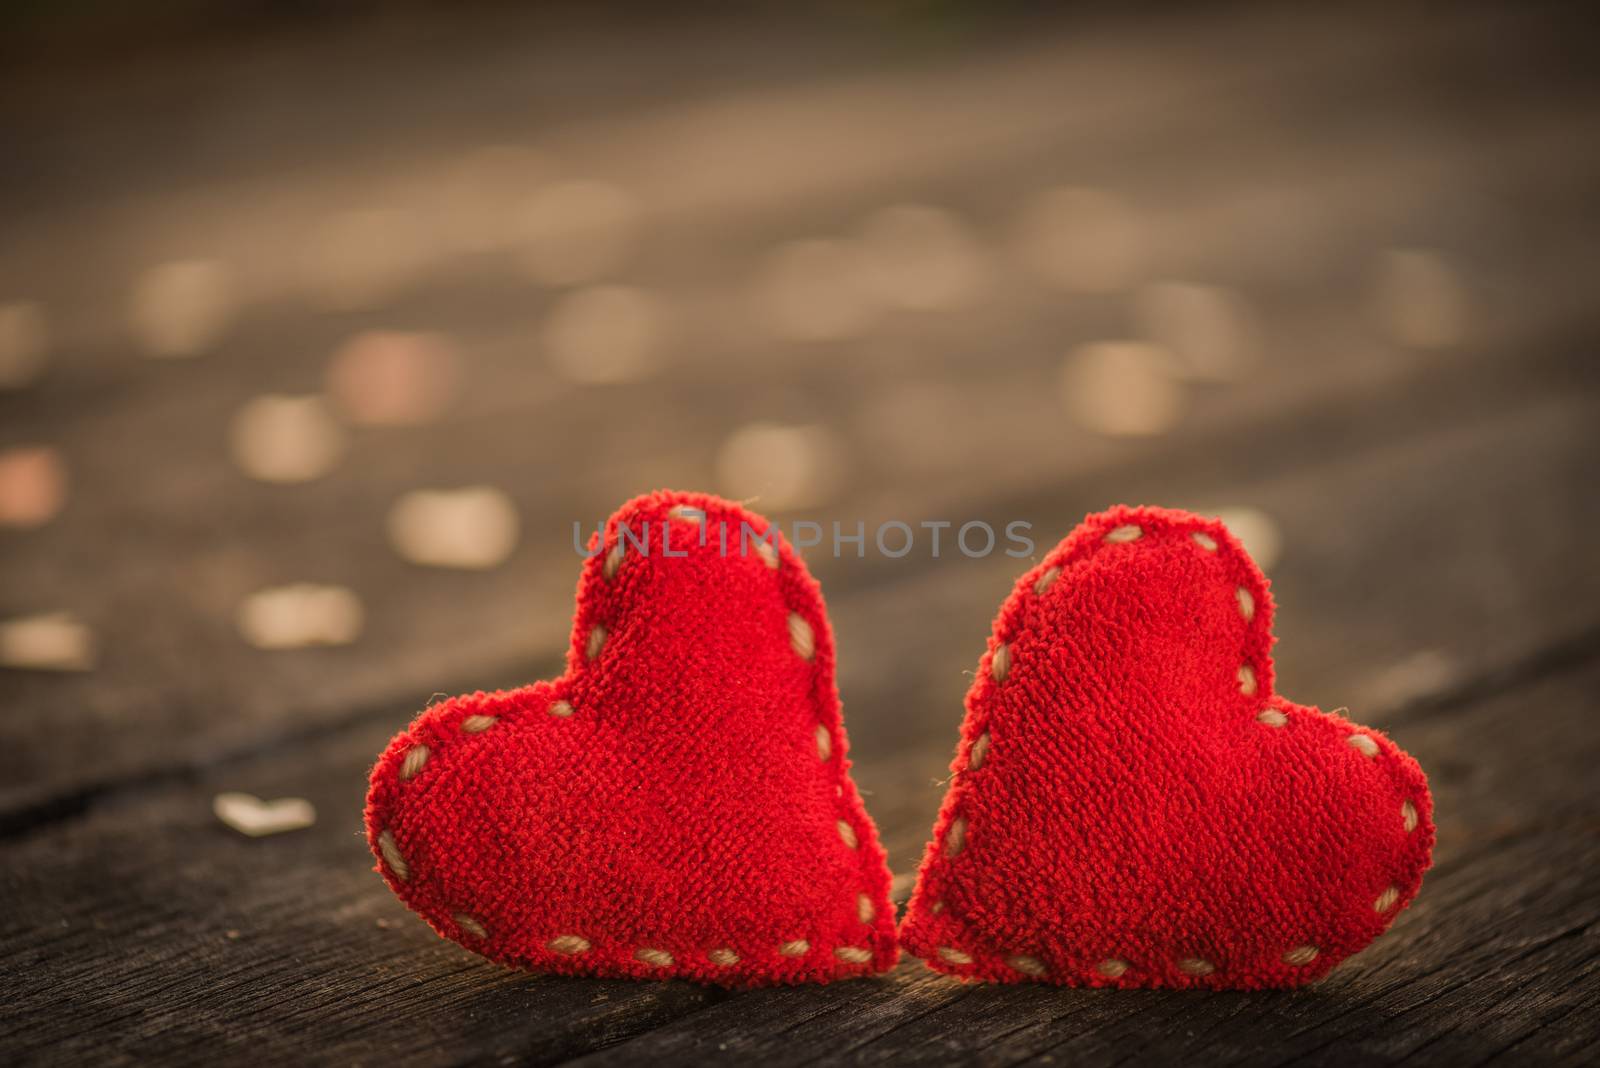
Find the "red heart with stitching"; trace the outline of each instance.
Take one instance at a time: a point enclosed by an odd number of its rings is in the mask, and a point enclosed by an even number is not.
[[[819,588],[788,545],[763,543],[767,521],[715,496],[662,492],[631,501],[594,537],[578,588],[575,626],[565,675],[509,692],[475,693],[434,705],[392,741],[373,771],[365,821],[378,869],[398,896],[444,936],[497,961],[545,972],[640,978],[682,977],[729,986],[820,981],[885,971],[898,959],[885,856],[851,779],[835,681],[832,638]]]
[[[1272,605],[1265,578],[1221,523],[1171,510],[1118,508],[1089,518],[1020,580],[1000,611],[967,706],[953,777],[901,931],[904,946],[939,970],[970,979],[1129,987],[1264,988],[1303,985],[1369,943],[1415,895],[1430,861],[1434,833],[1427,781],[1415,761],[1378,732],[1276,695],[1270,654]]]

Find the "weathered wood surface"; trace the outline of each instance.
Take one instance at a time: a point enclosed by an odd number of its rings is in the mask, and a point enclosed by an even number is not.
[[[200,74],[135,69],[119,102],[24,70],[0,110],[29,164],[0,174],[0,296],[28,292],[63,310],[55,368],[38,388],[0,398],[0,446],[49,441],[72,461],[73,497],[64,515],[38,532],[0,532],[0,615],[67,607],[95,624],[105,648],[96,672],[67,677],[1,671],[0,1053],[7,1062],[440,1064],[528,1062],[1021,1063],[1584,1060],[1600,1037],[1600,804],[1592,768],[1600,758],[1600,494],[1600,373],[1596,373],[1594,80],[1569,52],[1561,13],[1470,9],[1443,20],[1171,16],[1036,24],[909,56],[836,27],[737,23],[711,46],[698,23],[648,34],[561,37],[502,12],[437,53],[415,27],[325,40],[192,57]],[[436,692],[516,683],[558,670],[576,573],[569,528],[656,484],[712,485],[717,443],[760,418],[827,424],[850,451],[849,478],[818,518],[1029,520],[1041,551],[1087,512],[1117,500],[1260,509],[1277,521],[1280,689],[1385,728],[1428,769],[1438,798],[1439,860],[1419,899],[1373,947],[1306,992],[1209,996],[964,986],[907,961],[885,980],[738,994],[684,985],[552,980],[506,972],[433,937],[372,875],[359,823],[366,768],[388,737]],[[564,384],[530,353],[551,300],[492,257],[441,259],[376,312],[317,312],[298,293],[292,246],[323,214],[435,179],[466,145],[533,140],[568,173],[629,174],[649,188],[646,244],[629,276],[675,308],[668,375],[599,391]],[[1127,296],[1062,296],[1031,282],[1006,260],[1007,227],[1025,194],[1061,182],[1115,188],[1150,221],[1149,277],[1221,282],[1248,297],[1263,333],[1263,358],[1246,379],[1193,389],[1183,422],[1142,444],[1095,438],[1061,416],[1055,373],[1072,344],[1128,331]],[[1024,560],[815,558],[830,601],[857,774],[899,875],[912,872],[939,801],[965,689],[995,610]],[[852,230],[871,209],[905,200],[937,202],[969,219],[992,275],[973,307],[888,317],[862,338],[805,346],[768,337],[749,314],[749,273],[776,241]],[[228,463],[227,420],[254,393],[318,389],[329,350],[368,325],[445,330],[471,357],[466,393],[442,424],[360,435],[333,475],[300,488],[249,484]],[[195,253],[258,257],[240,320],[217,352],[181,365],[139,361],[120,332],[122,289],[147,258]],[[523,511],[523,544],[506,566],[483,575],[418,570],[387,549],[382,515],[404,489],[473,482],[502,485]],[[1369,270],[1383,249],[1414,244],[1446,249],[1470,298],[1470,333],[1445,351],[1396,346],[1368,313]],[[367,632],[350,648],[267,654],[239,641],[231,614],[252,588],[303,579],[349,584],[367,602]],[[248,841],[216,823],[209,802],[222,789],[312,799],[321,817],[312,830]],[[885,437],[903,390],[936,400],[917,428],[939,446],[917,455]],[[372,69],[372,86],[326,97],[355,60]],[[130,129],[164,151],[128,156]],[[580,77],[590,90],[580,106],[558,91]],[[731,144],[749,150],[750,170],[727,166]]]

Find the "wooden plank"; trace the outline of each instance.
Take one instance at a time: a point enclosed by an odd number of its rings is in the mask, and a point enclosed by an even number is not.
[[[1528,1042],[1596,997],[1595,928],[1600,916],[1585,875],[1600,858],[1600,811],[1593,793],[1571,791],[1600,757],[1600,727],[1589,714],[1600,687],[1599,649],[1582,664],[1480,702],[1460,701],[1408,719],[1396,735],[1431,771],[1440,817],[1438,864],[1418,901],[1377,944],[1308,992],[1216,996],[968,987],[908,962],[884,980],[729,995],[685,985],[566,981],[517,975],[475,959],[430,934],[373,877],[358,826],[362,769],[390,730],[384,723],[338,732],[322,744],[229,763],[195,778],[110,799],[86,816],[1,845],[0,1041],[15,1060],[150,1059],[191,1062],[246,1055],[260,1064],[325,1059],[358,1063],[442,1064],[505,1057],[539,1063],[591,1052],[602,1062],[758,1057],[787,1065],[824,1057],[854,1063],[1010,1063],[1027,1056],[1088,1061],[1213,1056],[1266,1064],[1283,1057],[1416,1056],[1426,1063],[1457,1063],[1461,1055]],[[211,819],[208,798],[221,788],[310,797],[324,817],[313,831],[262,840],[243,840]],[[928,812],[916,828],[879,814],[889,835],[925,834]],[[868,764],[862,776],[891,778]]]
[[[1448,672],[1466,661],[1514,660],[1530,647],[1588,626],[1590,572],[1570,573],[1595,507],[1592,496],[1573,492],[1596,451],[1589,427],[1595,402],[1586,386],[1545,401],[1540,393],[1574,374],[1564,354],[1530,381],[1523,374],[1540,359],[1532,353],[1523,367],[1474,379],[1460,373],[1423,379],[1377,403],[1353,403],[1345,418],[1351,445],[1330,457],[1315,429],[1299,431],[1294,409],[1265,431],[1271,441],[1297,434],[1301,446],[1262,450],[1248,430],[1229,431],[1192,450],[1181,443],[1037,495],[974,510],[1000,526],[1016,515],[1033,519],[1041,551],[1084,513],[1121,497],[1210,508],[1248,502],[1279,518],[1289,546],[1277,589],[1290,609],[1280,621],[1285,689],[1331,705],[1372,702],[1414,658],[1434,656]],[[515,682],[555,667],[555,643],[565,643],[574,566],[540,570],[528,559],[516,568],[537,589],[552,647],[542,659],[517,668],[493,635],[532,629],[528,605],[493,576],[419,575],[410,589],[394,589],[379,549],[351,560],[371,571],[373,648],[406,653],[351,659],[331,650],[269,657],[218,648],[233,640],[219,612],[151,629],[143,641],[165,652],[147,666],[112,660],[103,679],[12,678],[12,707],[24,711],[1,727],[24,774],[0,787],[14,820],[92,794],[124,776],[159,775],[236,750],[315,733],[333,723],[393,707],[388,695],[403,687],[420,706],[431,692]],[[915,716],[909,727],[928,733],[908,739],[906,717],[872,710],[956,708],[992,614],[1021,563],[1000,559],[838,562],[862,570],[827,578],[841,650],[841,679],[858,745],[928,743],[936,753],[948,752],[951,719]],[[1451,601],[1437,632],[1416,628],[1408,600],[1434,597]],[[39,733],[25,710],[44,708],[59,722],[95,722],[96,730]],[[1414,531],[1451,527],[1447,545],[1417,543]],[[125,670],[145,682],[130,691],[107,689]],[[1476,565],[1484,553],[1508,559],[1491,570]],[[927,763],[931,778],[942,775],[943,755]],[[1321,458],[1325,475],[1314,477],[1305,466]],[[1398,570],[1389,556],[1397,551],[1410,562]],[[256,680],[276,665],[270,688]],[[1351,605],[1352,588],[1373,600]]]
[[[737,998],[588,1058],[585,1063],[620,1064],[658,1053],[685,1062],[724,1049],[777,1064],[809,1063],[818,1058],[853,1064],[968,1063],[972,1064],[1165,1062],[1198,1059],[1257,1064],[1411,1058],[1420,1063],[1462,1064],[1535,1041],[1600,995],[1600,912],[1585,875],[1600,858],[1596,798],[1569,791],[1600,755],[1600,731],[1586,711],[1600,692],[1599,645],[1583,667],[1487,701],[1456,706],[1401,729],[1398,737],[1431,772],[1441,820],[1437,864],[1416,904],[1372,947],[1308,991],[1213,995],[988,987],[929,981],[916,965],[906,965],[887,981],[899,994],[886,1000],[851,990],[792,994],[775,1017],[794,1026],[772,1034],[762,1009]],[[1577,1046],[1540,1046],[1576,1060]]]
[[[1127,127],[1159,142],[1167,164],[1097,172],[1149,208],[1162,271],[1204,266],[1210,277],[1263,288],[1262,310],[1278,337],[1274,361],[1248,382],[1200,394],[1186,427],[1152,448],[1103,442],[1064,426],[1055,399],[1054,373],[1068,344],[1124,327],[1121,300],[1064,300],[1009,277],[972,313],[888,324],[873,344],[916,346],[918,375],[981,410],[944,431],[971,447],[952,468],[908,472],[878,459],[873,427],[907,371],[905,360],[862,358],[859,344],[799,350],[717,325],[743,316],[749,263],[802,218],[831,225],[884,202],[885,178],[877,172],[837,175],[800,206],[771,189],[708,241],[690,211],[639,279],[669,285],[686,253],[700,273],[679,298],[691,323],[668,380],[607,392],[572,390],[528,363],[526,340],[549,306],[496,266],[431,280],[382,319],[457,331],[478,360],[468,401],[450,422],[414,434],[362,434],[343,469],[322,483],[291,489],[244,483],[224,457],[227,415],[256,390],[317,388],[326,352],[366,317],[325,316],[282,302],[260,304],[218,356],[178,368],[144,365],[104,337],[63,353],[64,375],[0,410],[10,434],[59,442],[72,466],[76,496],[53,528],[10,538],[0,612],[74,609],[101,632],[104,667],[87,678],[3,678],[15,714],[0,729],[21,771],[0,789],[0,812],[60,807],[104,787],[335,726],[353,714],[480,681],[511,682],[553,665],[565,640],[571,584],[569,519],[598,519],[624,496],[660,483],[709,484],[717,441],[746,417],[829,418],[860,461],[836,512],[912,518],[977,510],[1067,528],[1066,499],[1094,507],[1123,496],[1221,498],[1241,473],[1256,479],[1316,462],[1325,446],[1292,422],[1298,416],[1362,449],[1571,383],[1587,354],[1547,336],[1571,323],[1592,245],[1581,231],[1536,242],[1505,303],[1522,311],[1489,325],[1477,351],[1441,356],[1378,347],[1366,328],[1329,327],[1344,311],[1294,289],[1338,290],[1357,256],[1369,256],[1397,231],[1460,243],[1469,266],[1490,249],[1439,203],[1437,167],[1478,175],[1519,210],[1593,174],[1599,159],[1566,135],[1587,99],[1550,99],[1551,88],[1478,87],[1481,124],[1505,137],[1413,136],[1436,125],[1437,105],[1416,85],[1417,67],[1467,68],[1498,41],[1492,20],[1456,30],[1410,26],[1422,53],[1387,33],[1330,43],[1294,23],[1271,31],[1315,38],[1328,57],[1254,67],[1243,82],[1226,76],[1228,62],[1179,33],[1160,42],[1186,59],[1169,70],[1174,86],[1220,96],[1211,124],[1172,120],[1169,88],[1134,96],[1102,91],[1050,139],[1016,135],[1007,156],[933,158],[914,180],[985,212],[983,238],[997,257],[1018,195],[1082,170],[1081,154],[1116,160],[1129,151]],[[445,575],[404,566],[383,543],[382,514],[398,493],[421,484],[475,481],[508,486],[531,527],[522,552],[494,575]],[[244,646],[231,619],[242,596],[261,585],[309,579],[349,584],[367,600],[368,632],[355,649],[271,655]],[[1407,103],[1382,130],[1348,119],[1362,108],[1336,73],[1354,51],[1381,63],[1360,92],[1397,91]],[[1319,207],[1293,242],[1256,241],[1250,212],[1285,190]],[[1282,124],[1313,121],[1329,131],[1318,152],[1277,170]],[[907,573],[824,560],[817,571],[840,594]],[[1227,159],[1196,170],[1176,166],[1216,138],[1234,146]],[[625,152],[648,157],[662,129],[626,123]],[[902,71],[887,81],[892,99],[912,98],[928,74]],[[1018,82],[1029,87],[1059,64],[1048,42]],[[968,86],[1013,63],[991,55],[960,75]],[[1293,282],[1260,248],[1294,248]],[[1094,68],[1090,79],[1138,80],[1114,63]],[[31,725],[47,711],[58,731],[48,742]],[[101,241],[98,228],[73,215],[63,225]],[[1259,92],[1271,78],[1287,78],[1293,90]],[[1535,102],[1546,107],[1541,124],[1523,121]]]

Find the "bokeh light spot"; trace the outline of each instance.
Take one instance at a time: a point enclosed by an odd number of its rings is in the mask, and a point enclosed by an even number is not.
[[[136,282],[130,304],[130,326],[143,353],[155,358],[179,358],[200,355],[214,347],[233,317],[235,297],[228,268],[215,260],[185,260],[162,264],[148,269]]]
[[[1104,341],[1083,345],[1068,356],[1061,370],[1060,385],[1064,406],[1076,422],[1085,428],[1107,436],[1149,436],[1170,430],[1181,414],[1184,399],[1181,383],[1174,378],[1175,358],[1165,349],[1149,343],[1129,341]]]
[[[661,342],[663,315],[659,300],[642,289],[618,285],[604,285],[569,293],[555,305],[542,329],[543,346],[553,369],[565,380],[583,384],[605,384],[632,381],[646,377],[654,370]]]
[[[344,451],[344,433],[333,417],[325,400],[319,395],[286,395],[268,394],[251,399],[235,416],[231,430],[232,454],[238,466],[249,476],[263,481],[288,483],[309,481],[323,476],[335,466]]]
[[[401,557],[414,564],[434,567],[481,570],[495,567],[506,560],[518,544],[520,524],[515,504],[502,490],[487,486],[473,486],[456,489],[411,491],[403,495],[390,510],[387,526],[391,543]]]
[[[454,399],[460,376],[459,355],[447,338],[437,334],[369,329],[353,337],[335,352],[327,373],[329,397],[351,423],[373,426],[400,426],[426,424],[439,418]]]
[[[39,527],[56,516],[66,502],[68,481],[66,465],[58,450],[47,446],[25,446],[0,451],[0,525],[21,528]]]
[[[716,458],[716,480],[723,495],[736,500],[755,498],[763,509],[782,510],[822,504],[832,497],[843,478],[844,449],[830,429],[817,425],[787,426],[770,423],[752,423],[736,431],[721,445]]]
[[[1142,288],[1134,305],[1142,335],[1175,355],[1183,374],[1194,379],[1224,381],[1238,378],[1257,358],[1258,334],[1249,308],[1240,296],[1221,287],[1179,282],[1164,282]]]
[[[364,625],[364,612],[360,599],[354,592],[343,586],[299,583],[264,589],[251,594],[240,604],[236,623],[244,639],[257,648],[277,650],[350,644],[358,638]]]
[[[14,669],[52,671],[87,671],[93,667],[96,653],[93,633],[90,628],[73,615],[66,612],[51,612],[0,621],[0,666]]]

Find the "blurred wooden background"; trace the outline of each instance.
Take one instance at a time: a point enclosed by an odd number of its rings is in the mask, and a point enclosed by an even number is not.
[[[0,823],[0,1047],[8,1063],[173,1061],[364,1064],[745,1059],[868,1062],[1581,1060],[1600,1037],[1599,797],[1600,595],[1600,377],[1595,374],[1599,86],[1575,6],[1311,13],[1165,10],[982,13],[959,5],[678,12],[402,8],[388,14],[310,4],[264,22],[198,34],[65,36],[13,24],[0,91]],[[1124,500],[1225,514],[1274,580],[1281,690],[1388,730],[1433,777],[1440,831],[1436,870],[1390,932],[1315,988],[1291,994],[1196,996],[962,986],[907,960],[888,980],[735,995],[686,985],[551,980],[506,972],[435,938],[374,876],[359,826],[366,770],[384,742],[437,694],[519,683],[558,672],[578,569],[571,524],[595,525],[629,495],[665,485],[721,491],[781,520],[1030,523],[1041,553],[1087,512]],[[809,554],[829,598],[856,771],[905,892],[940,797],[966,687],[997,606],[1025,561],[929,554],[925,539],[904,559]],[[311,800],[314,827],[250,840],[211,814],[221,791]]]

